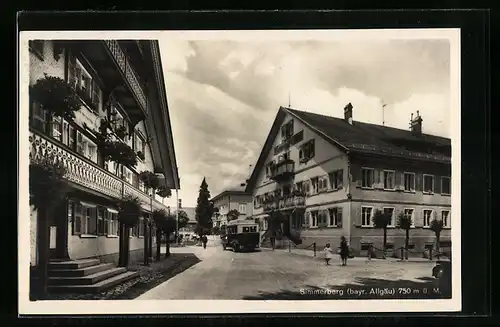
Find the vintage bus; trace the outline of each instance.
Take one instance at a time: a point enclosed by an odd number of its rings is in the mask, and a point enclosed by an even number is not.
[[[220,231],[222,244],[223,249],[230,248],[235,252],[239,252],[243,251],[248,250],[252,251],[259,247],[260,239],[259,226],[252,220],[233,220],[222,226]]]

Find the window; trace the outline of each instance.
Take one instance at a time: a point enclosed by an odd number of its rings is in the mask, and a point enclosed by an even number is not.
[[[327,219],[328,211],[326,210],[322,210],[318,212],[318,227],[327,227],[328,225],[328,217]]]
[[[394,226],[394,208],[383,208],[383,210],[384,214],[392,218],[389,219],[391,219],[388,225],[389,226]]]
[[[318,178],[318,192],[323,192],[328,190],[328,178],[327,176],[323,176]]]
[[[132,184],[133,182],[133,178],[132,176],[134,175],[131,170],[130,171],[127,167],[123,167],[124,178],[127,183]]]
[[[441,177],[441,194],[443,194],[447,195],[451,194],[451,179],[448,177]]]
[[[413,228],[415,224],[414,217],[414,209],[410,208],[405,208],[404,211],[404,216],[409,219],[411,219],[411,226],[413,226]]]
[[[63,127],[63,125],[61,117],[55,117],[55,115],[52,119],[51,124],[52,127],[51,134],[52,137],[57,140],[62,141]]]
[[[310,181],[304,181],[302,185],[303,189],[302,189],[305,194],[307,195],[311,194],[310,193],[311,188]]]
[[[99,111],[101,102],[102,95],[102,91],[101,89],[95,80],[80,61],[73,56],[69,60],[68,68],[69,70],[68,74],[69,82],[74,85],[78,93],[82,98],[85,102],[88,105],[95,111]]]
[[[286,140],[290,138],[293,134],[293,120],[290,121],[282,126],[281,131],[281,135],[283,140]]]
[[[371,217],[372,219],[372,213],[373,209],[370,207],[362,207],[361,216],[361,226],[366,227],[372,226],[372,222]]]
[[[313,227],[318,227],[318,211],[316,210],[310,212],[310,226]]]
[[[142,137],[137,133],[135,133],[134,146],[135,151],[138,152],[140,151],[141,152],[145,155],[145,143]]]
[[[31,107],[32,111],[31,112],[31,121],[34,128],[40,131],[45,132],[46,132],[46,122],[47,122],[49,118],[48,113],[47,111],[42,109],[41,105],[35,102],[32,102]]]
[[[245,203],[240,203],[239,206],[238,210],[240,214],[246,214],[247,204]]]
[[[450,227],[450,211],[446,210],[442,210],[444,211],[441,211],[441,219],[443,223],[443,227],[448,228]]]
[[[343,186],[343,170],[341,169],[330,173],[329,172],[330,188],[333,190],[341,189]]]
[[[97,162],[97,148],[96,144],[86,137],[81,133],[77,130],[76,150],[77,152],[88,159],[93,160],[91,161]]]
[[[33,51],[39,56],[43,58],[44,52],[44,41],[40,40],[30,40],[29,43],[29,48]]]
[[[97,213],[97,234],[100,235],[105,235],[106,233],[106,219],[107,213],[106,209],[101,207],[102,208],[98,208]]]
[[[115,236],[119,235],[118,231],[119,231],[118,225],[119,227],[118,216],[118,211],[117,211],[113,209],[107,208],[107,215],[104,217],[106,218],[105,225],[105,234]]]
[[[316,194],[318,191],[318,177],[315,177],[311,179],[311,192],[312,194]]]
[[[361,171],[362,187],[369,188],[373,188],[374,180],[374,169],[370,168],[362,168]]]
[[[303,192],[304,190],[304,186],[303,184],[305,183],[301,182],[298,182],[295,184],[294,191]]]
[[[405,172],[404,175],[404,190],[408,192],[412,192],[415,191],[415,174],[413,173],[409,173]]]
[[[426,227],[430,227],[431,219],[432,219],[432,215],[433,211],[429,209],[425,209],[424,211],[423,209],[423,226]]]
[[[75,206],[73,221],[73,234],[80,234],[97,235],[97,213],[96,206],[91,204],[80,202],[82,203],[76,203]]]
[[[299,151],[299,158],[300,162],[305,162],[313,158],[315,154],[315,150],[314,139],[313,139],[302,145]]]
[[[424,174],[423,177],[423,192],[426,193],[433,193],[434,191],[434,176],[432,175],[428,175]]]
[[[385,170],[384,171],[384,189],[391,190],[395,189],[395,171]]]
[[[341,227],[342,215],[342,208],[330,208],[329,210],[328,208],[329,216],[329,226],[336,227]]]

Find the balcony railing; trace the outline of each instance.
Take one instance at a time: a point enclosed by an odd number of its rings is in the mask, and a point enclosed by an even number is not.
[[[100,167],[88,159],[73,152],[47,137],[36,132],[30,131],[29,137],[30,147],[30,152],[29,154],[30,160],[40,157],[52,157],[55,162],[61,162],[66,169],[66,179],[71,182],[114,198],[119,199],[122,197],[122,190],[125,195],[130,195],[138,198],[142,203],[142,208],[150,212],[151,206],[151,197],[118,177]],[[160,209],[168,210],[166,206],[155,199],[153,201],[153,210]]]
[[[294,161],[289,159],[288,160],[284,160],[271,167],[270,178],[277,181],[289,178],[289,177],[293,176],[294,172]]]
[[[143,108],[144,112],[147,112],[147,98],[137,76],[136,72],[130,64],[130,62],[125,54],[122,50],[117,40],[104,40],[105,44],[112,55],[117,64],[120,68],[125,76],[127,81],[137,100]]]
[[[284,209],[301,207],[305,206],[305,197],[303,196],[289,196],[282,199],[280,200],[279,205],[280,209]]]

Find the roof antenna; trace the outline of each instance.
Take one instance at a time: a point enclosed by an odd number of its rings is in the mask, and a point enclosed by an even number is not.
[[[291,106],[290,92],[289,90],[288,98],[289,102],[288,100],[288,108],[292,107]]]

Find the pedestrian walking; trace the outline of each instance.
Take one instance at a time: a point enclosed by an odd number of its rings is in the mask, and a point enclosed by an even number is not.
[[[327,266],[330,265],[329,263],[333,256],[333,252],[331,248],[329,243],[327,243],[323,251],[325,256],[325,261]]]
[[[342,262],[342,266],[346,266],[349,253],[349,249],[347,243],[347,242],[344,236],[341,237],[340,248],[340,254]]]
[[[206,235],[203,235],[202,238],[203,248],[206,249],[207,243],[208,240]]]

